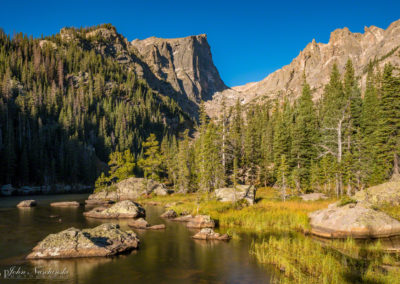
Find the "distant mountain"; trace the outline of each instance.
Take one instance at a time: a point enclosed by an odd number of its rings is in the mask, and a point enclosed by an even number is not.
[[[303,72],[305,72],[307,80],[313,91],[314,98],[320,97],[323,92],[323,87],[329,80],[329,75],[333,64],[336,63],[342,73],[347,60],[352,59],[356,74],[360,80],[363,90],[365,87],[365,82],[367,67],[370,62],[382,69],[387,62],[391,62],[396,68],[400,68],[400,20],[394,22],[385,30],[374,26],[366,27],[364,33],[351,33],[348,28],[338,29],[332,32],[328,44],[318,43],[314,40],[306,46],[304,50],[288,65],[272,73],[260,82],[255,82],[229,89],[215,95],[212,101],[207,104],[208,109],[210,113],[216,113],[224,97],[228,106],[231,105],[238,99],[244,104],[252,102],[269,100],[277,98],[280,99],[287,97],[294,99],[300,95],[302,83]]]

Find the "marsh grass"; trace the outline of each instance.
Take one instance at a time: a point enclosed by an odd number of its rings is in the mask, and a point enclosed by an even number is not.
[[[252,206],[245,206],[241,204],[224,203],[216,201],[209,194],[194,194],[163,196],[151,198],[151,201],[156,201],[164,205],[168,203],[176,202],[177,204],[172,207],[177,213],[206,214],[215,219],[221,228],[226,230],[234,239],[240,240],[240,232],[255,233],[249,252],[261,263],[275,266],[282,277],[275,278],[275,282],[288,283],[400,283],[399,256],[383,252],[381,242],[374,242],[361,244],[353,239],[325,241],[321,241],[305,236],[309,230],[308,213],[314,211],[325,208],[335,199],[307,202],[294,198],[284,201],[280,199],[279,192],[271,188],[262,188],[257,191],[257,203]],[[387,208],[393,215],[400,217],[400,209]]]

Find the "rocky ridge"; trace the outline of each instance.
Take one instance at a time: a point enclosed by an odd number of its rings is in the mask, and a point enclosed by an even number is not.
[[[214,95],[213,100],[206,103],[207,112],[214,117],[218,112],[224,99],[227,106],[232,106],[238,99],[243,104],[264,102],[275,99],[282,100],[287,97],[292,101],[301,94],[302,85],[304,72],[313,92],[314,99],[318,99],[323,94],[323,87],[329,80],[331,69],[334,63],[338,64],[339,71],[343,72],[348,59],[352,59],[356,75],[360,80],[362,89],[365,89],[365,84],[367,72],[367,66],[371,62],[382,70],[384,65],[389,62],[396,67],[400,68],[400,20],[394,22],[385,30],[375,26],[365,27],[364,33],[352,33],[348,28],[338,29],[332,32],[328,43],[317,43],[314,39],[309,43],[291,63],[272,73],[261,81],[249,83],[245,85],[234,87]]]

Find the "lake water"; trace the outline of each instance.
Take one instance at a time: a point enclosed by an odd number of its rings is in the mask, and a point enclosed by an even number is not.
[[[154,231],[133,230],[138,234],[141,242],[139,249],[127,255],[105,258],[86,258],[62,260],[55,260],[25,261],[25,257],[38,242],[51,233],[55,233],[70,227],[83,228],[95,227],[104,221],[96,219],[88,219],[83,216],[84,207],[74,208],[53,208],[49,206],[50,202],[74,200],[83,203],[88,194],[70,194],[68,195],[50,195],[23,197],[10,197],[0,198],[0,283],[55,283],[54,276],[42,276],[46,279],[32,279],[33,277],[21,276],[29,279],[4,279],[5,273],[19,269],[19,275],[28,272],[35,277],[40,277],[41,273],[59,272],[63,273],[56,277],[58,283],[105,283],[109,284],[130,283],[269,283],[273,272],[258,264],[254,258],[249,255],[250,236],[243,234],[240,240],[232,240],[228,242],[206,241],[200,241],[190,238],[197,231],[187,229],[184,224],[161,219],[159,215],[163,214],[164,208],[156,206],[145,206],[147,216],[146,220],[151,224],[166,223],[166,230]],[[17,209],[16,204],[23,199],[35,199],[38,203],[37,207]],[[126,220],[114,221],[119,223],[122,228],[128,229]],[[50,218],[51,215],[59,215],[55,218]]]

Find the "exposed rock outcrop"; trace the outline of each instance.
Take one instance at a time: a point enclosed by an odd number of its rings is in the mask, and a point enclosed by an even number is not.
[[[145,209],[139,204],[135,202],[129,200],[125,200],[116,203],[109,208],[101,207],[97,207],[90,211],[84,212],[84,216],[93,218],[108,219],[130,218],[145,217]]]
[[[384,213],[367,207],[366,204],[356,204],[352,203],[343,206],[339,206],[335,203],[330,205],[327,209],[320,210],[309,214],[312,233],[319,236],[329,238],[345,238],[349,237],[356,238],[380,238],[400,235],[400,222]]]
[[[139,218],[128,223],[128,227],[129,226],[136,229],[155,230],[165,229],[166,228],[165,224],[151,225],[144,219],[143,218]]]
[[[79,202],[75,201],[64,201],[62,202],[56,202],[50,203],[50,206],[55,207],[78,207],[80,206]]]
[[[134,232],[121,230],[117,224],[103,224],[99,226],[91,229],[82,229],[70,228],[55,234],[51,234],[49,235],[35,246],[32,251],[27,257],[27,259],[48,259],[65,258],[88,257],[110,256],[129,251],[138,248],[139,240]]]
[[[28,207],[33,207],[37,205],[36,201],[34,200],[24,200],[20,202],[17,205],[17,207],[21,208]]]
[[[213,231],[213,229],[209,228],[204,228],[193,236],[191,236],[195,239],[204,240],[225,240],[225,241],[230,239],[230,236],[227,234],[220,234]]]
[[[155,181],[151,179],[148,179],[132,177],[121,181],[112,186],[115,189],[109,190],[104,190],[90,195],[87,202],[88,204],[92,203],[99,203],[110,200],[114,201],[121,200],[134,200],[144,195],[152,194],[159,195],[166,195],[170,192],[164,184]]]
[[[216,198],[222,202],[233,202],[237,201],[246,200],[250,205],[254,204],[255,200],[255,195],[256,191],[254,186],[248,185],[237,185],[236,188],[220,188],[215,190],[215,192]]]
[[[189,215],[185,215],[177,217],[172,219],[173,221],[182,222],[187,222],[191,221],[194,217],[192,215],[188,214]]]
[[[190,228],[195,228],[199,229],[204,228],[213,228],[215,227],[215,223],[214,220],[212,220],[210,216],[206,215],[197,215],[187,222],[187,227]]]

